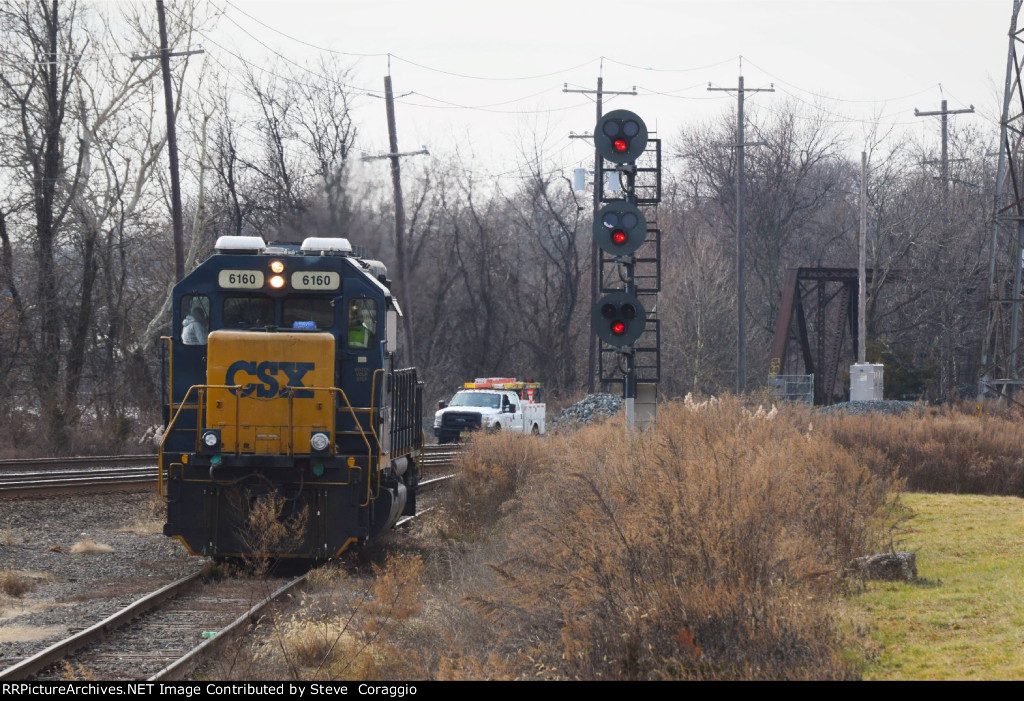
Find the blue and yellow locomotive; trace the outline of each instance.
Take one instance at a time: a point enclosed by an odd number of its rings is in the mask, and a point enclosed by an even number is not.
[[[422,388],[414,370],[393,368],[400,307],[390,291],[383,264],[357,257],[346,238],[308,238],[300,245],[267,245],[259,236],[223,236],[216,242],[216,253],[179,282],[173,290],[173,337],[166,338],[165,429],[160,451],[160,488],[167,501],[166,535],[180,539],[191,553],[225,559],[259,554],[325,560],[392,527],[402,515],[415,514],[422,436]]]

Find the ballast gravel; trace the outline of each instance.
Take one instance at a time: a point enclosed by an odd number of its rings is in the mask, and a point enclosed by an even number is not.
[[[872,400],[868,401],[849,401],[837,403],[819,408],[818,411],[830,414],[859,414],[876,413],[890,415],[901,415],[911,411],[923,411],[927,408],[925,404],[918,402],[899,400]]]
[[[561,410],[549,423],[550,427],[554,429],[564,429],[581,424],[588,424],[596,418],[615,416],[621,409],[623,399],[619,396],[608,394],[591,394],[574,404]]]
[[[162,518],[154,512],[155,493],[149,491],[9,499],[0,500],[0,671],[73,633],[95,624],[149,592],[199,569],[207,561],[189,556],[181,544],[161,534]]]

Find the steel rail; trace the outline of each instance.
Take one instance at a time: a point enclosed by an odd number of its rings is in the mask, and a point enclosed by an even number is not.
[[[203,573],[197,572],[169,584],[151,593],[96,624],[75,634],[12,666],[0,671],[0,680],[23,680],[94,641],[107,637],[111,632],[129,623],[137,617],[179,594],[194,583]]]
[[[158,481],[157,457],[153,455],[134,455],[16,460],[0,460],[0,499],[5,498],[42,495],[54,493],[118,490],[146,487]],[[448,445],[424,445],[418,464],[423,471],[430,472],[452,469],[456,457],[463,449],[462,444]]]
[[[307,579],[308,573],[297,577],[282,586],[219,631],[212,637],[205,640],[174,662],[148,678],[147,681],[169,681],[182,680],[206,659],[217,652],[230,641],[236,639],[248,631],[249,627],[257,622],[259,612],[272,602],[280,598]]]

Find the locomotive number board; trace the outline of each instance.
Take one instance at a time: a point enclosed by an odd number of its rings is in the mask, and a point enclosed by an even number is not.
[[[329,271],[297,271],[292,273],[292,288],[298,290],[336,290],[340,288],[340,273]]]
[[[218,276],[218,284],[221,288],[234,289],[259,289],[263,287],[264,283],[264,275],[263,271],[257,270],[220,270]]]

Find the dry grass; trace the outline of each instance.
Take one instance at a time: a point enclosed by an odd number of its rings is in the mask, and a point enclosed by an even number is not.
[[[23,538],[19,532],[12,528],[0,528],[0,545],[8,546],[12,546],[24,541]]]
[[[828,417],[794,406],[778,412],[752,412],[735,400],[661,405],[658,428],[645,432],[624,431],[621,418],[543,439],[506,434],[477,434],[458,462],[459,477],[426,528],[428,539],[419,554],[399,551],[377,573],[377,584],[364,584],[336,571],[325,573],[321,591],[299,617],[274,620],[266,659],[273,657],[277,677],[329,679],[852,679],[865,672],[866,632],[839,618],[837,602],[852,588],[842,574],[852,557],[891,549],[908,512],[897,500],[906,482],[919,489],[1019,491],[1022,435],[1012,417],[939,411],[904,417]]]
[[[458,539],[477,538],[498,520],[502,506],[515,495],[529,471],[541,461],[548,444],[535,439],[523,440],[523,436],[508,432],[500,432],[493,434],[475,434],[471,442],[472,449],[460,454],[455,459],[456,478],[447,493],[442,530],[446,536]]]
[[[145,534],[161,534],[166,517],[166,499],[154,491],[148,494],[139,501],[134,518],[131,523],[121,530],[134,533]]]
[[[233,494],[232,508],[238,515],[235,521],[244,525],[239,529],[239,536],[244,550],[247,554],[244,559],[244,569],[254,577],[262,577],[273,571],[279,561],[279,554],[292,552],[298,549],[305,537],[309,521],[309,510],[308,505],[296,514],[286,515],[288,500],[276,491],[257,495],[243,491]]]
[[[435,651],[430,674],[438,678],[593,679],[843,679],[859,674],[831,610],[842,589],[841,573],[850,558],[878,548],[887,540],[895,481],[872,473],[821,432],[808,431],[807,414],[755,415],[732,400],[702,406],[667,405],[660,410],[658,429],[644,433],[623,431],[620,419],[542,442],[515,436],[485,436],[474,442],[462,468],[469,471],[450,503],[445,529],[458,531],[464,541],[500,534],[508,549],[488,566],[492,577],[472,583],[460,614],[432,634],[446,641],[447,651]]]
[[[979,415],[955,408],[944,408],[898,416],[864,415],[818,417],[821,431],[877,471],[889,471],[896,467],[908,490],[915,491],[1001,495],[1024,495],[1024,425],[1019,416],[989,414]]]
[[[423,561],[416,555],[389,556],[382,565],[375,565],[370,577],[353,576],[340,569],[327,568],[312,575],[300,606],[263,624],[262,642],[254,652],[256,666],[269,678],[332,680],[378,679],[407,674],[406,662],[408,651],[398,648],[398,641],[405,639],[399,630],[421,610]],[[252,670],[246,670],[246,679],[251,676]]]
[[[98,681],[96,677],[87,667],[79,663],[74,665],[65,660],[60,663],[60,668],[61,672],[60,677],[61,681],[86,682]]]
[[[100,543],[91,539],[84,539],[74,543],[70,549],[70,553],[81,554],[98,554],[114,552],[114,548],[108,544]]]
[[[0,572],[0,592],[8,596],[15,598],[19,598],[33,589],[34,586],[31,580],[15,572],[9,571]]]

